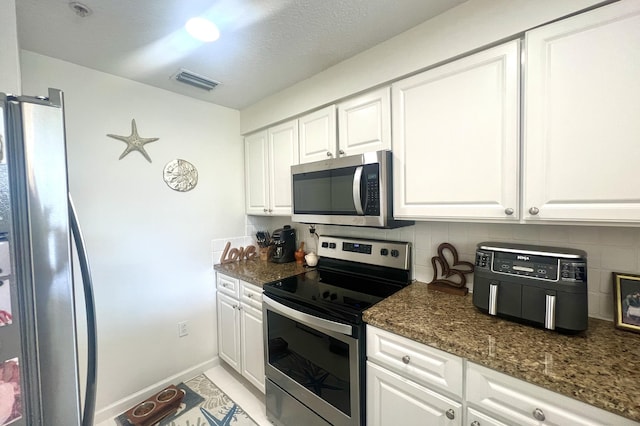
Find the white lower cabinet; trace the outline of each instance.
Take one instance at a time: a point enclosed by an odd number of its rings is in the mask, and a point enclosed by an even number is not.
[[[461,358],[371,326],[367,326],[367,426],[404,425],[462,425],[463,412],[462,407],[462,390],[463,364]]]
[[[265,393],[264,353],[262,311],[262,292],[259,287],[221,274],[217,274],[217,312],[219,357],[237,371],[262,392]]]
[[[557,425],[586,426],[595,426],[610,425],[614,426],[637,425],[637,423],[609,412],[512,377],[467,361],[465,398],[468,408],[468,419],[471,420],[473,413],[477,416],[484,415],[468,422],[469,425],[477,426],[492,425],[510,425],[553,426]],[[478,421],[477,425],[471,422]]]

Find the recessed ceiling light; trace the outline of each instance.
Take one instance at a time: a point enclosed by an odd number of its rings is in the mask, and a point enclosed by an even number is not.
[[[220,34],[219,30],[214,23],[204,18],[197,17],[189,20],[185,25],[186,30],[190,35],[198,40],[206,42],[211,42],[215,41],[219,38]]]

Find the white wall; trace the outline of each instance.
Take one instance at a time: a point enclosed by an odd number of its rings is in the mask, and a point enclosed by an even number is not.
[[[0,92],[16,94],[20,94],[20,68],[17,35],[16,12],[14,0],[5,0],[0,2]]]
[[[312,77],[271,96],[241,111],[241,130],[243,134],[299,114],[382,84],[387,83],[454,57],[520,33],[526,30],[601,2],[601,0],[470,0],[393,38],[336,65]]]
[[[123,411],[147,395],[134,395],[140,391],[150,393],[151,388],[158,389],[168,380],[176,384],[180,376],[196,374],[216,361],[217,353],[212,248],[213,238],[245,234],[243,170],[243,147],[239,134],[239,112],[26,51],[21,51],[23,90],[26,95],[46,94],[48,86],[58,88],[65,92],[69,180],[86,241],[94,280],[98,330],[98,372],[97,421]],[[163,165],[178,157],[195,165],[199,173],[198,185],[192,191],[184,193],[173,191],[163,181]],[[153,162],[149,163],[137,151],[117,160],[127,145],[105,134],[130,135],[132,118],[136,120],[140,136],[161,138],[145,147]],[[178,339],[177,324],[188,320],[189,336]]]

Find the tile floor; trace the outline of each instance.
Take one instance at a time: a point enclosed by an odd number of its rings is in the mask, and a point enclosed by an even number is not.
[[[209,370],[205,371],[206,375],[235,402],[239,405],[257,422],[259,426],[273,426],[267,419],[265,411],[264,395],[234,371],[223,363]],[[112,426],[116,424],[114,420],[111,419],[100,423],[96,426]]]
[[[209,370],[205,371],[206,375],[235,402],[239,405],[257,422],[259,426],[273,426],[267,419],[264,400],[264,395],[252,385],[223,363]]]

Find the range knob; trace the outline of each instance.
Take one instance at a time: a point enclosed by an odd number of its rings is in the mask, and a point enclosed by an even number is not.
[[[329,291],[325,291],[322,293],[322,297],[325,299],[328,298],[330,294]]]
[[[380,251],[380,255],[385,256],[387,256],[389,254],[389,250],[385,248],[382,248]]]
[[[330,249],[334,249],[336,248],[336,244],[334,243],[329,243],[329,247]]]
[[[391,256],[394,257],[399,257],[399,253],[400,254],[398,250],[394,249],[392,249],[391,252]]]

